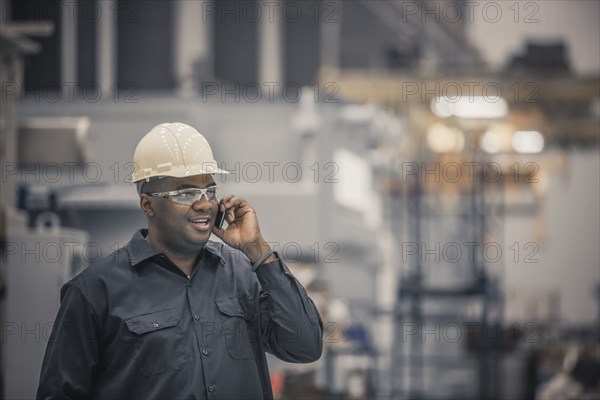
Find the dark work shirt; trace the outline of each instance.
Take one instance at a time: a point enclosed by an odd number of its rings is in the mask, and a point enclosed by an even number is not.
[[[322,350],[322,321],[315,306],[304,289],[280,259],[260,266],[254,274],[248,259],[240,252],[220,243],[209,241],[203,249],[189,278],[165,256],[154,251],[144,239],[146,229],[136,232],[129,243],[98,263],[91,266],[62,287],[61,304],[45,354],[37,395],[37,399],[268,399],[273,398],[265,351],[288,362],[312,362],[320,357]]]

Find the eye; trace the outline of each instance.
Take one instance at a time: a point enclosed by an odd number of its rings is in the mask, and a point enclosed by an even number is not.
[[[181,199],[188,199],[194,196],[192,195],[194,194],[187,192],[182,192],[184,193],[179,193],[178,196]]]
[[[212,195],[216,193],[217,189],[216,187],[210,187],[207,189],[207,193]]]

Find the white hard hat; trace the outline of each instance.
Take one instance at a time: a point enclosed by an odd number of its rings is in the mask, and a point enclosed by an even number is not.
[[[228,174],[228,172],[219,168],[217,163],[214,159],[212,151],[208,142],[197,130],[185,123],[164,123],[156,126],[139,141],[134,154],[134,160],[135,169],[132,175],[132,182],[137,182],[155,177],[169,176],[174,177],[184,177],[205,174]]]

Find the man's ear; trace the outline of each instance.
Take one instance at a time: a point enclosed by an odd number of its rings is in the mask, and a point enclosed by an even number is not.
[[[141,208],[148,217],[153,217],[154,215],[154,211],[152,207],[151,197],[145,194],[140,194],[140,206]]]

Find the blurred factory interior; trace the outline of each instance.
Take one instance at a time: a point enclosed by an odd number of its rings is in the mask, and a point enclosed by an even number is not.
[[[600,52],[600,3],[596,1],[516,1],[512,2],[324,0],[233,1],[229,0],[147,1],[4,1],[0,2],[1,117],[0,122],[1,199],[2,391],[7,399],[34,398],[43,352],[58,308],[60,286],[91,263],[126,244],[133,231],[146,224],[134,188],[128,182],[133,151],[138,140],[156,124],[171,121],[187,122],[206,136],[223,168],[233,172],[220,185],[220,192],[245,197],[255,206],[264,232],[317,303],[325,323],[325,351],[319,362],[295,366],[270,357],[271,382],[278,399],[600,399]]]

